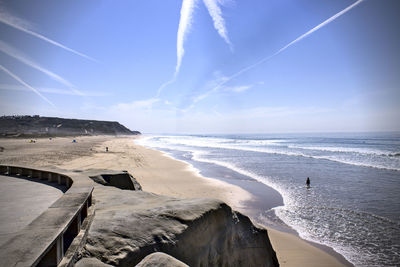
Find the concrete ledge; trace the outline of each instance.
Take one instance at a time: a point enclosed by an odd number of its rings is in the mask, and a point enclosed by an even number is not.
[[[57,266],[63,259],[66,252],[73,242],[75,237],[80,233],[82,224],[85,224],[85,220],[88,216],[88,210],[92,203],[92,196],[93,188],[90,184],[84,183],[77,179],[79,175],[72,175],[68,176],[51,170],[41,170],[30,168],[6,165],[0,165],[0,174],[18,177],[24,177],[35,178],[64,185],[68,188],[64,195],[55,202],[49,208],[22,230],[13,235],[7,244],[0,246],[0,266]]]

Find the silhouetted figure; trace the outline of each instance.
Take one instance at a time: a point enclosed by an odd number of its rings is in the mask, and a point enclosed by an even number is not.
[[[308,177],[307,176],[306,183],[307,188],[311,187],[310,186],[310,178]]]
[[[106,152],[110,151],[109,150],[107,146],[106,148]]]

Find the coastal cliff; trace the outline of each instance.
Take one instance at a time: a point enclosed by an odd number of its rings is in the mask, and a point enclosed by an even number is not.
[[[137,131],[132,131],[119,123],[114,121],[101,121],[91,120],[69,119],[53,117],[41,117],[37,115],[35,116],[4,116],[0,117],[0,137],[19,137],[64,136],[87,135],[136,135],[141,133]]]
[[[164,258],[163,254],[149,255],[155,252],[162,252],[175,258],[178,267],[184,264],[191,266],[279,266],[277,258],[269,240],[267,230],[254,226],[248,217],[234,211],[227,205],[219,200],[209,199],[178,199],[141,191],[122,190],[111,186],[104,186],[99,184],[95,186],[94,194],[96,214],[87,236],[87,242],[80,252],[79,260],[75,266],[83,266],[89,262],[95,266],[104,266],[108,264],[114,266],[134,266],[149,256],[140,266],[148,266],[146,262],[153,261],[158,257]]]

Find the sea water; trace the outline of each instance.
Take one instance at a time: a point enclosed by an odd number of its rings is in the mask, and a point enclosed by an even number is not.
[[[290,134],[244,135],[155,135],[142,138],[139,143],[146,146],[164,151],[175,157],[188,161],[201,171],[208,174],[206,168],[221,168],[257,181],[276,189],[282,195],[283,205],[262,211],[257,215],[257,219],[266,224],[271,224],[275,215],[287,225],[296,230],[302,238],[331,247],[356,266],[399,266],[400,262],[400,133],[339,134]],[[306,188],[305,182],[308,176],[311,181],[311,188]]]

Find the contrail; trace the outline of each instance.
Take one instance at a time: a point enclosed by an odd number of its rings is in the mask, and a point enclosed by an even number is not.
[[[55,107],[55,105],[49,100],[44,96],[37,90],[36,89],[25,82],[20,78],[16,75],[4,67],[5,66],[0,65],[0,69],[2,70],[17,81],[26,87],[30,89],[34,92],[44,100],[52,106]]]
[[[58,88],[50,87],[35,87],[35,89],[39,91],[41,93],[46,93],[64,95],[70,95],[74,96],[78,94],[70,90]],[[0,86],[0,90],[15,91],[30,91],[28,92],[32,91],[24,86],[12,84],[5,84],[1,83]],[[85,93],[81,93],[85,96],[109,96],[111,95],[106,93],[88,92],[83,92]]]
[[[14,48],[10,46],[4,42],[0,40],[0,51],[10,56],[31,67],[38,70],[53,79],[68,87],[68,88],[76,94],[79,95],[83,96],[83,95],[80,91],[75,88],[75,86],[68,81],[56,74],[40,66],[36,63],[25,57],[21,52]]]
[[[195,4],[196,0],[183,0],[180,14],[181,14],[178,28],[177,37],[177,62],[175,72],[175,77],[179,71],[184,53],[184,42],[186,38],[186,35],[190,30],[192,24],[193,18],[193,13],[195,6]]]
[[[176,74],[175,74],[172,79],[164,83],[159,87],[157,91],[156,97],[157,99],[160,95],[163,89],[170,84],[174,83],[176,80]]]
[[[157,92],[156,97],[160,97],[159,96],[165,87],[175,82],[181,67],[183,57],[185,52],[184,47],[184,43],[187,35],[191,28],[193,21],[193,15],[197,0],[183,0],[180,13],[180,18],[177,35],[177,61],[174,74],[172,78],[168,81],[164,83],[158,88]],[[232,52],[233,47],[229,39],[225,25],[225,21],[222,17],[222,13],[220,8],[216,0],[202,0],[207,8],[210,15],[213,20],[215,29],[217,30],[219,34],[229,46]]]
[[[318,25],[307,32],[286,45],[273,54],[269,56],[265,57],[253,64],[246,67],[241,70],[230,76],[225,80],[201,96],[194,99],[193,103],[196,103],[205,98],[212,93],[218,90],[224,85],[229,82],[233,79],[246,72],[267,61],[273,57],[281,53],[288,48],[298,42],[305,38],[314,32],[325,26],[336,19],[349,11],[365,0],[359,0],[354,3],[336,14]],[[190,106],[193,107],[193,104]]]
[[[30,27],[29,23],[19,18],[6,13],[4,11],[0,10],[0,22],[1,22],[9,26],[36,37],[56,46],[80,56],[95,62],[99,62],[98,61],[88,56],[70,48],[63,45],[44,36],[29,29]]]
[[[193,18],[193,14],[196,0],[183,0],[180,13],[180,18],[177,35],[177,61],[174,74],[172,78],[168,81],[164,83],[158,88],[157,92],[156,97],[159,97],[164,88],[175,81],[180,69],[184,52],[184,44],[187,34],[190,30],[192,24]]]
[[[226,28],[224,19],[222,17],[222,13],[220,8],[216,0],[203,0],[204,3],[207,8],[209,13],[213,20],[215,29],[216,29],[219,34],[229,46],[232,51],[234,49],[233,48],[228,36]]]
[[[354,3],[338,13],[331,17],[315,27],[299,37],[282,48],[276,52],[273,56],[278,54],[285,50],[289,47],[308,36],[309,35],[321,28],[325,26],[336,19],[342,15],[346,13],[364,1],[365,0],[359,0]]]

